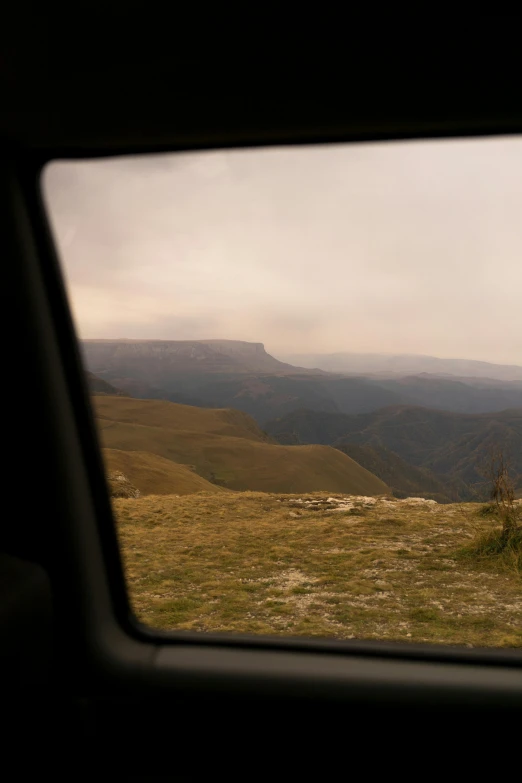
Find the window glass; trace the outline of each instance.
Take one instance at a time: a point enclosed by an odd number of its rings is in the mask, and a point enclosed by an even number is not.
[[[477,646],[522,647],[522,140],[498,138],[252,149],[52,162],[43,173],[43,189],[73,311],[98,428],[133,607],[139,620],[157,628],[391,640]]]

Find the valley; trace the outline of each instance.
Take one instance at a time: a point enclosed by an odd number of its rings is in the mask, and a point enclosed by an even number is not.
[[[301,409],[348,414],[366,413],[392,405],[412,405],[469,414],[494,412],[522,406],[522,367],[512,372],[513,380],[436,375],[428,373],[414,374],[410,372],[377,378],[374,374],[333,372],[311,367],[306,368],[279,361],[265,351],[263,344],[229,340],[189,341],[84,340],[81,346],[87,369],[103,380],[135,397],[167,399],[176,402],[205,407],[226,407],[241,410],[251,415],[261,424]],[[488,371],[504,376],[503,366],[488,365]]]
[[[218,350],[209,341],[200,351],[184,344],[181,354],[159,348],[160,360],[150,355],[150,345],[127,344],[115,364],[106,352],[97,367],[103,378],[89,372],[88,379],[133,609],[140,622],[165,630],[365,639],[489,647],[522,647],[522,595],[520,542],[488,550],[499,538],[502,519],[496,506],[485,505],[489,490],[485,469],[491,451],[500,448],[510,456],[510,473],[518,494],[522,494],[522,407],[474,414],[400,403],[402,386],[425,388],[425,378],[388,379],[377,384],[369,378],[310,372],[285,364],[274,366],[259,344],[222,358],[230,347],[219,342]],[[176,390],[162,397],[159,384],[150,399],[130,395],[129,388],[151,390],[151,382],[168,386],[177,377]],[[210,398],[212,405],[184,403],[196,389]],[[502,399],[497,387],[479,378],[482,389]],[[515,501],[513,510],[520,528],[522,501]],[[143,350],[148,357],[140,372],[136,371]],[[443,379],[444,388],[465,383]],[[259,372],[257,362],[268,367],[270,375]],[[473,407],[475,386],[465,405]],[[274,409],[284,415],[265,419]]]
[[[178,422],[175,440],[158,431],[137,430],[130,420],[102,424],[104,446],[113,450],[149,452],[147,443],[154,442],[154,455],[191,466],[202,479],[231,489],[275,491],[288,486],[285,479],[276,487],[272,480],[283,451],[273,452],[269,445],[309,447],[293,453],[287,465],[296,464],[292,487],[301,492],[297,477],[313,477],[313,485],[304,489],[343,489],[340,458],[316,447],[332,446],[384,482],[394,495],[417,494],[444,502],[482,500],[487,494],[485,474],[492,451],[501,447],[509,458],[517,493],[522,493],[522,367],[424,357],[343,354],[302,356],[304,367],[277,360],[266,351],[262,343],[228,340],[85,340],[81,346],[89,372],[89,389],[96,395],[149,399],[147,421],[138,420],[141,427],[152,425],[149,419],[154,399],[165,409],[166,401],[180,405],[185,412],[199,408],[202,421],[209,421],[207,410],[232,410],[237,419],[241,412],[257,422],[257,447],[243,442],[229,442],[211,437],[213,430],[200,429],[198,446],[190,428]],[[271,468],[263,468],[272,453],[279,455]],[[161,415],[153,426],[167,427]],[[450,374],[449,370],[468,373],[461,377]],[[256,481],[250,479],[255,465]],[[253,469],[244,468],[249,460]]]
[[[442,481],[447,485],[447,497],[460,500],[487,499],[488,471],[492,453],[501,448],[509,459],[516,490],[522,490],[522,408],[481,415],[463,415],[410,406],[391,406],[371,413],[354,416],[307,411],[297,411],[265,425],[267,432],[281,443],[315,443],[330,444],[352,453],[355,446],[373,449],[373,458],[391,452],[401,458],[401,473],[408,473],[407,464],[423,471],[430,481]],[[414,469],[408,472],[420,492],[423,477]],[[385,459],[390,469],[393,463]]]

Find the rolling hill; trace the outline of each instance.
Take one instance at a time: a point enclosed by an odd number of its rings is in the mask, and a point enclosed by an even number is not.
[[[91,394],[100,395],[120,395],[123,393],[111,384],[88,371],[87,372],[87,381],[89,390]]]
[[[202,435],[231,435],[235,437],[262,442],[275,442],[259,428],[249,415],[237,410],[221,409],[208,409],[171,403],[167,401],[122,397],[115,399],[96,397],[94,401],[96,414],[99,420],[117,421],[126,424],[134,424],[168,430],[193,432]]]
[[[373,447],[350,443],[345,443],[335,446],[383,480],[390,488],[395,497],[402,498],[420,496],[433,499],[440,503],[448,503],[458,501],[468,496],[470,492],[464,482],[448,478],[444,478],[425,468],[419,468],[407,462],[393,452],[381,447]]]
[[[104,461],[108,472],[122,472],[143,495],[166,495],[175,494],[179,495],[192,494],[202,491],[209,492],[225,492],[226,490],[204,479],[186,465],[178,464],[152,453],[133,451],[126,451],[104,448],[103,453]]]
[[[103,448],[126,452],[143,452],[161,457],[174,463],[192,467],[205,480],[230,489],[281,492],[327,491],[372,495],[384,494],[389,490],[386,484],[339,450],[320,445],[292,446],[278,445],[262,432],[251,418],[240,411],[196,408],[163,401],[104,396],[92,398]],[[137,472],[128,475],[140,490],[142,482]]]
[[[513,476],[518,486],[522,486],[522,408],[489,414],[465,415],[408,406],[393,406],[370,413],[354,416],[303,411],[298,411],[265,425],[269,434],[283,443],[328,443],[339,447],[368,446],[374,449],[385,449],[396,454],[412,466],[430,471],[445,482],[457,487],[460,481],[461,500],[472,499],[484,482],[483,473],[492,451],[500,445],[510,456]],[[462,496],[463,484],[468,488]]]

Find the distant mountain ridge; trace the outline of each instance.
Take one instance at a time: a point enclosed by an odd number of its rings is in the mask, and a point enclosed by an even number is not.
[[[109,367],[112,372],[124,372],[131,370],[147,380],[160,384],[168,382],[173,370],[194,374],[207,373],[245,373],[260,372],[290,374],[310,374],[310,369],[296,367],[280,361],[266,352],[263,344],[236,340],[140,340],[122,339],[118,340],[101,339],[97,340],[83,340],[81,346],[89,368],[97,367],[99,371],[105,372]],[[311,371],[321,374],[321,370]]]
[[[506,381],[522,381],[522,365],[506,365],[474,360],[443,358],[422,355],[357,353],[353,352],[337,352],[335,353],[313,353],[301,354],[297,353],[285,355],[283,359],[288,362],[306,367],[317,367],[330,372],[355,374],[359,375],[378,374],[390,377],[414,375],[425,373],[432,375],[446,375],[462,378],[487,378]]]
[[[81,347],[88,370],[103,381],[135,397],[170,400],[177,403],[206,407],[229,407],[244,411],[262,423],[303,408],[334,413],[360,414],[395,404],[413,405],[465,413],[478,413],[496,411],[522,406],[522,381],[464,378],[424,373],[402,377],[347,375],[309,368],[305,369],[282,362],[267,353],[262,343],[228,340],[106,340],[83,340]]]
[[[515,377],[520,367],[424,357],[386,357],[378,371],[366,374],[334,372],[290,365],[271,356],[262,343],[230,340],[87,340],[82,343],[90,392],[110,398],[126,394],[145,399],[118,403],[118,418],[109,426],[100,420],[104,443],[116,468],[132,479],[139,473],[147,487],[193,487],[205,481],[233,488],[292,487],[304,492],[306,481],[327,480],[326,490],[344,486],[340,459],[328,453],[324,469],[318,467],[326,456],[315,447],[333,447],[377,477],[399,497],[402,493],[421,495],[443,501],[477,499],[484,486],[483,466],[491,449],[500,445],[512,455],[518,492],[522,492],[522,379]],[[310,447],[312,452],[291,452],[299,475],[286,476],[282,452],[245,445],[245,438],[272,446],[277,443]],[[125,418],[125,411],[135,405],[145,404],[137,420]],[[420,370],[403,376],[389,369],[395,360],[396,367]],[[469,374],[460,378],[446,371],[449,367]],[[222,429],[226,416],[230,419],[229,435]],[[421,370],[428,365],[438,373]],[[264,459],[275,462],[269,470]],[[190,422],[197,422],[197,437]],[[276,465],[282,480],[272,470]],[[186,465],[196,466],[195,474]]]
[[[403,399],[400,401],[404,404],[468,414],[495,412],[522,406],[522,386],[516,381],[491,381],[487,383],[473,378],[466,380],[455,377],[436,376],[425,373],[396,379],[383,379],[379,381],[379,386],[393,392]]]
[[[410,406],[391,406],[374,412],[357,415],[349,415],[312,411],[298,411],[266,424],[264,429],[281,443],[320,443],[348,449],[347,453],[354,455],[353,446],[363,446],[392,452],[411,465],[428,471],[440,480],[456,487],[455,481],[460,482],[461,500],[473,499],[477,492],[483,494],[486,481],[484,473],[493,450],[500,446],[510,458],[514,478],[517,488],[522,489],[522,408],[487,414],[467,415]],[[380,470],[383,481],[385,474]]]
[[[495,412],[522,406],[522,387],[515,382],[507,386],[498,381],[499,386],[466,384],[457,379],[413,376],[405,378],[376,380],[364,377],[344,377],[333,374],[313,375],[276,375],[256,373],[225,377],[205,376],[187,389],[187,378],[180,378],[177,392],[163,395],[173,401],[209,407],[229,407],[243,410],[262,423],[303,408],[334,413],[358,414],[374,411],[390,405],[411,405],[468,414]]]

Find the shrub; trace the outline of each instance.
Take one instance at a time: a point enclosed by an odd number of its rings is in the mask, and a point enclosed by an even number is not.
[[[506,529],[504,527],[485,532],[478,536],[472,544],[463,551],[463,554],[475,558],[496,558],[502,561],[510,570],[514,570],[522,576],[522,524],[515,527]]]
[[[502,523],[502,529],[505,535],[509,537],[508,533],[512,531],[516,533],[519,526],[519,509],[515,502],[515,489],[514,482],[510,474],[510,468],[509,463],[501,448],[492,453],[489,469],[489,475],[491,483],[490,488],[490,498]]]

